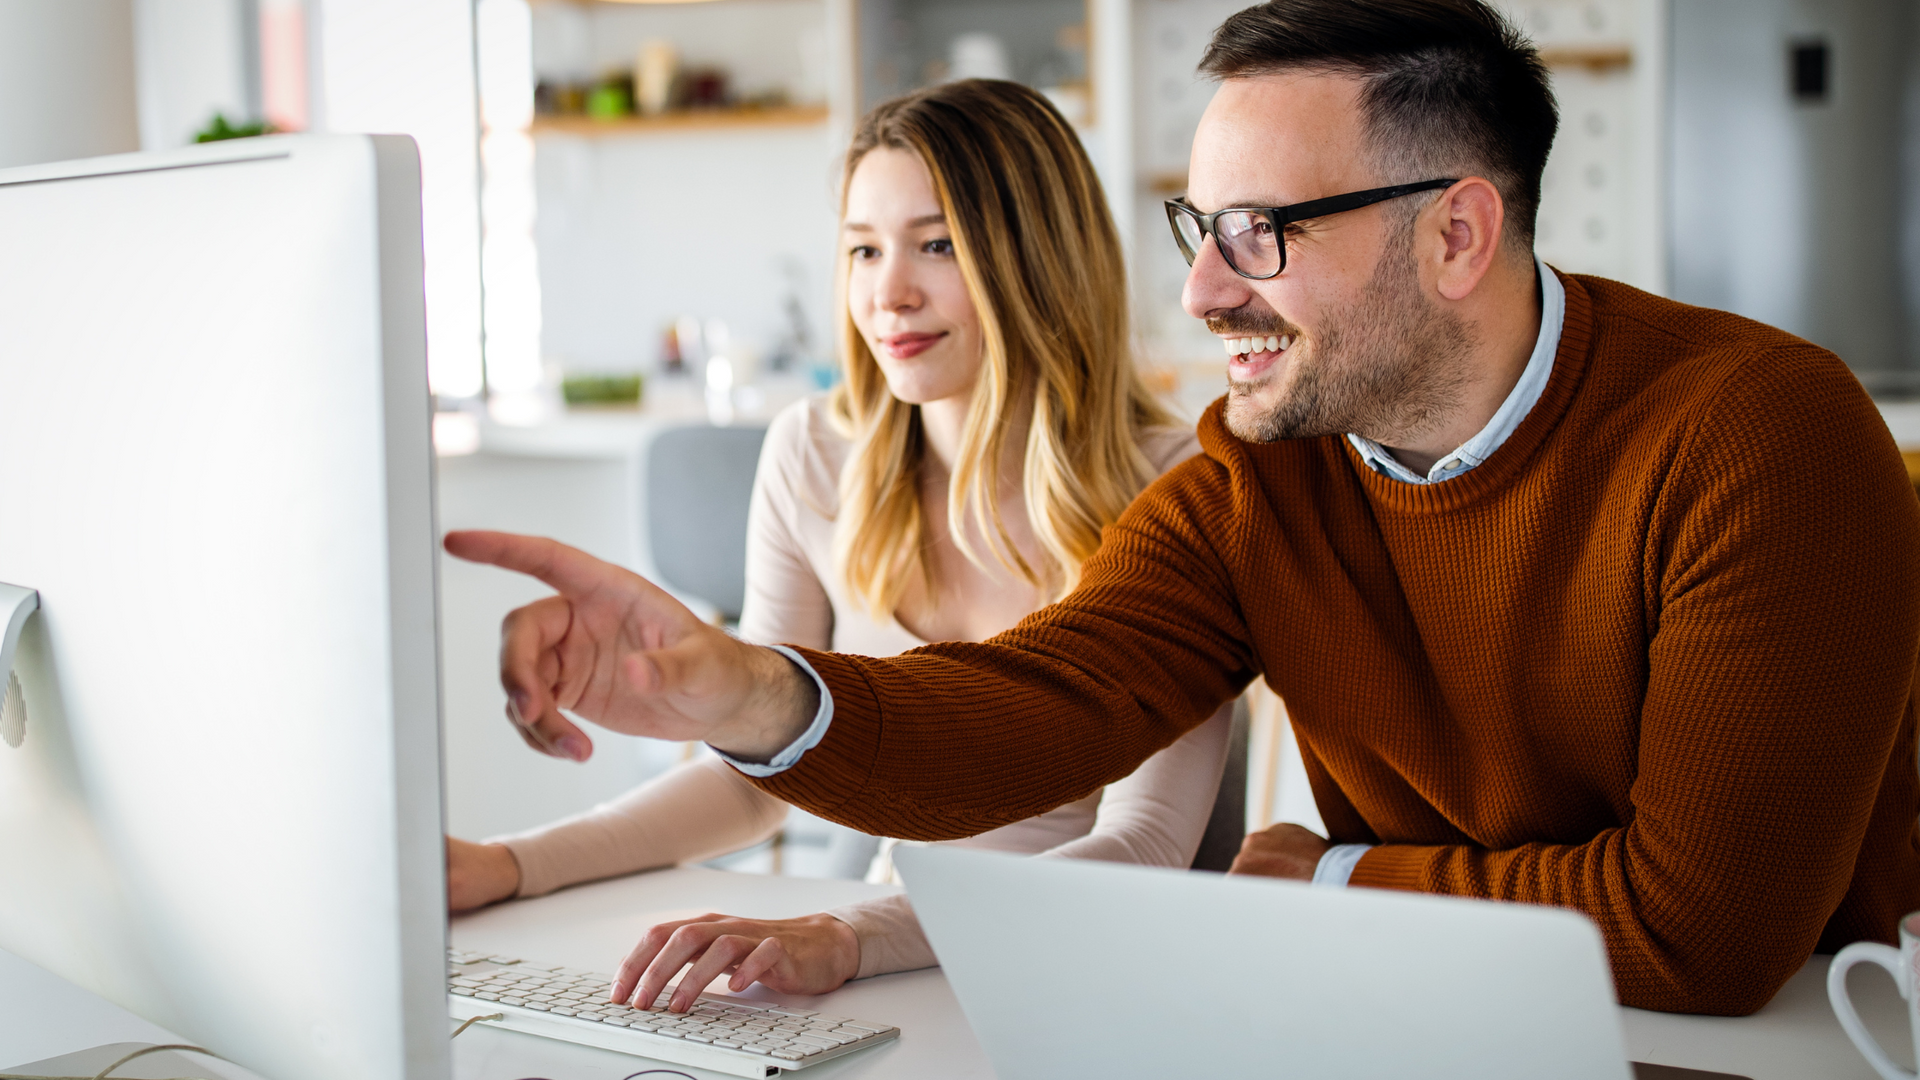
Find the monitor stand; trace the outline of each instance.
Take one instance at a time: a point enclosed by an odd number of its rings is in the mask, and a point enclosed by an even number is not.
[[[26,621],[40,607],[37,591],[0,582],[0,742],[16,750],[24,742],[26,719],[25,705],[18,682],[13,673],[13,666],[20,635]]]

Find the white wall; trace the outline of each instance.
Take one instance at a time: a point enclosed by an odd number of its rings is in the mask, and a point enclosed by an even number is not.
[[[542,135],[537,146],[538,236],[545,352],[567,369],[611,371],[650,368],[657,358],[662,329],[682,315],[726,319],[736,341],[771,349],[786,328],[785,299],[793,291],[803,303],[816,353],[832,350],[830,313],[837,224],[836,171],[838,152],[823,125],[586,138]]]
[[[257,119],[258,103],[249,100],[247,23],[242,0],[133,0],[139,91],[140,144],[146,150],[171,149],[189,144],[217,112],[236,125]]]
[[[134,77],[132,0],[0,0],[0,167],[4,167],[130,151],[139,148]]]
[[[465,397],[479,391],[481,366],[481,306],[476,104],[474,86],[471,0],[308,0],[309,32],[316,60],[314,129],[338,132],[403,133],[415,138],[421,153],[429,351],[435,392]]]

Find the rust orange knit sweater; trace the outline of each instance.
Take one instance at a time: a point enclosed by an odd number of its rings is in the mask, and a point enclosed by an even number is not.
[[[1622,1002],[1653,1009],[1742,1015],[1760,1007],[1815,950],[1862,938],[1894,941],[1896,917],[1920,906],[1920,799],[1912,692],[1920,638],[1920,507],[1878,412],[1839,360],[1808,342],[1728,314],[1675,304],[1599,278],[1568,278],[1565,329],[1548,388],[1510,440],[1474,472],[1429,487],[1404,484],[1367,471],[1339,436],[1253,446],[1224,431],[1217,402],[1199,424],[1205,453],[1156,482],[1108,533],[1076,593],[986,644],[938,644],[888,661],[809,652],[836,701],[828,738],[764,787],[806,809],[877,833],[934,839],[968,835],[1039,813],[1123,776],[1261,674],[1287,702],[1331,839],[1379,844],[1358,863],[1351,884],[1555,904],[1583,910],[1603,929]]]

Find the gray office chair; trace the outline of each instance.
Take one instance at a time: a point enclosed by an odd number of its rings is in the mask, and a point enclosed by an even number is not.
[[[676,593],[707,601],[727,623],[737,622],[743,605],[748,509],[765,427],[692,424],[661,429],[646,443],[639,468],[641,527],[651,571],[661,585]]]
[[[1246,833],[1246,810],[1250,725],[1250,711],[1247,698],[1243,696],[1235,702],[1226,765],[1210,818],[1192,865],[1193,869],[1224,872],[1229,869],[1240,848]]]

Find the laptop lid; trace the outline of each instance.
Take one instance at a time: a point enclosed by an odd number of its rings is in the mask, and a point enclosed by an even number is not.
[[[902,847],[894,855],[918,915],[965,1012],[1001,1080],[1083,1077],[1113,1080],[1286,1075],[1321,1078],[1473,1077],[1482,1080],[1628,1080],[1629,1072],[1618,1009],[1599,931],[1578,913],[1548,907],[1466,900],[1063,859],[1032,858],[944,847]]]

